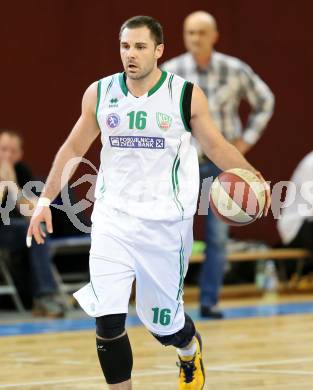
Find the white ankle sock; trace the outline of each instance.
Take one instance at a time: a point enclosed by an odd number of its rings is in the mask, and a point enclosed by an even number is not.
[[[178,355],[182,357],[186,357],[188,356],[193,357],[196,352],[197,348],[196,342],[194,339],[193,342],[191,346],[187,349],[186,348],[182,349],[177,349],[177,351]]]

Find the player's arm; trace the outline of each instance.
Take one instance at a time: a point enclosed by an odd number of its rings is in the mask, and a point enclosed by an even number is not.
[[[80,116],[74,127],[66,140],[57,153],[39,201],[31,219],[27,235],[27,245],[30,246],[32,235],[38,244],[43,243],[45,235],[40,226],[41,222],[45,222],[49,233],[52,233],[52,223],[51,212],[49,208],[49,200],[52,201],[58,194],[61,190],[61,181],[62,173],[66,165],[71,159],[83,157],[100,132],[97,122],[95,113],[97,100],[97,84],[93,83],[86,91],[83,97],[82,104],[82,111]],[[67,177],[67,182],[71,178],[77,167],[77,163]],[[63,187],[66,183],[62,183]]]
[[[190,123],[192,130],[193,136],[197,139],[200,144],[202,149],[208,158],[222,170],[227,170],[233,168],[240,168],[249,170],[256,174],[260,179],[264,181],[262,176],[243,156],[236,147],[229,143],[223,136],[214,123],[208,109],[208,105],[206,97],[200,88],[194,85],[192,96],[191,105],[191,118]],[[267,185],[266,187],[267,199],[264,214],[266,216],[270,205],[270,193]]]

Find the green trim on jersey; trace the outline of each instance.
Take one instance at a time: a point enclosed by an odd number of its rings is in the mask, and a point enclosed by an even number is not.
[[[184,215],[184,209],[178,197],[179,193],[179,186],[178,171],[180,164],[180,160],[179,153],[181,145],[181,141],[180,143],[173,164],[171,174],[172,184],[174,196],[174,201],[181,215],[183,221]]]
[[[186,130],[190,132],[191,132],[191,128],[188,126],[184,113],[183,106],[183,102],[185,91],[187,85],[187,81],[185,81],[183,86],[182,89],[180,99],[180,112],[182,121],[184,125],[185,129]]]
[[[169,78],[168,84],[169,94],[172,101],[172,84],[174,76],[174,74],[172,74]]]
[[[113,84],[114,80],[114,76],[112,76],[112,77],[109,84],[108,85],[105,95],[104,100],[105,100]]]
[[[166,71],[162,71],[161,77],[160,78],[156,84],[148,91],[148,97],[155,93],[163,84],[167,76],[167,72]]]
[[[157,91],[163,84],[167,76],[167,72],[163,70],[160,78],[156,84],[149,90],[147,96],[149,97]],[[119,74],[119,82],[121,89],[126,97],[129,91],[124,78],[125,72],[123,72]]]
[[[122,72],[119,75],[119,83],[122,91],[125,96],[127,96],[128,92],[128,89],[124,78],[124,74],[126,73]]]
[[[101,80],[99,80],[97,84],[97,98],[96,111],[95,116],[96,114],[96,120],[99,128],[101,129],[98,119],[98,112],[99,106],[101,95]]]
[[[100,164],[100,169],[102,176],[102,184],[100,190],[100,191],[102,194],[106,191],[105,188],[104,176],[102,167],[101,166]]]

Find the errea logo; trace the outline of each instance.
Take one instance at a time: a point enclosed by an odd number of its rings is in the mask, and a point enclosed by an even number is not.
[[[109,104],[109,108],[114,108],[118,107],[118,99],[116,98],[111,98]]]

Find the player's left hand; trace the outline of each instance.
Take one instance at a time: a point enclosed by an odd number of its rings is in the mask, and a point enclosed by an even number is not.
[[[43,244],[46,237],[46,235],[41,226],[42,223],[45,223],[48,234],[53,232],[52,220],[52,216],[50,208],[48,205],[43,205],[37,204],[34,212],[31,218],[29,227],[27,232],[26,243],[27,247],[30,247],[32,242],[32,237],[34,237],[37,244]]]

